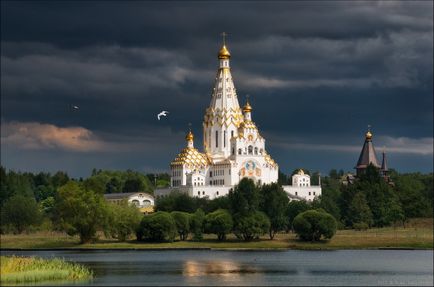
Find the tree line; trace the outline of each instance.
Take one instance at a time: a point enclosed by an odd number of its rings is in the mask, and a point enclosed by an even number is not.
[[[173,241],[177,237],[182,241],[190,237],[194,240],[202,240],[204,234],[215,234],[218,240],[225,240],[228,233],[232,233],[241,240],[247,241],[256,239],[265,234],[272,240],[277,232],[295,231],[302,240],[318,240],[322,238],[330,238],[338,228],[349,228],[362,229],[385,226],[395,223],[404,224],[410,217],[432,217],[433,181],[432,174],[398,174],[392,170],[391,176],[396,186],[388,185],[379,175],[378,170],[371,165],[362,177],[353,184],[344,185],[340,182],[344,172],[331,171],[329,175],[321,178],[323,190],[322,195],[312,202],[298,201],[289,201],[280,184],[256,186],[251,180],[243,179],[228,195],[211,200],[207,198],[190,197],[182,193],[174,193],[168,196],[156,199],[155,213],[144,216],[134,207],[125,202],[118,204],[107,203],[103,197],[103,193],[145,191],[152,193],[154,176],[130,171],[108,171],[94,170],[88,179],[70,179],[66,173],[60,172],[54,174],[42,173],[35,174],[7,171],[2,167],[0,171],[1,181],[1,233],[11,232],[18,233],[40,229],[59,230],[71,235],[79,235],[82,242],[88,242],[95,239],[98,231],[103,231],[105,235],[123,241],[135,235],[138,240],[151,241]]]

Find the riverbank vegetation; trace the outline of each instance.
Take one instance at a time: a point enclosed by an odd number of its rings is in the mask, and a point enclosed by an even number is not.
[[[77,281],[89,279],[93,277],[92,271],[82,265],[55,258],[53,259],[45,259],[34,257],[18,257],[14,256],[10,257],[6,256],[0,256],[0,281],[2,285],[9,284],[38,283],[50,281]]]
[[[191,197],[181,193],[174,193],[168,196],[156,199],[156,213],[152,215],[141,215],[136,208],[125,203],[117,205],[107,203],[103,198],[104,193],[115,191],[143,191],[153,187],[149,177],[136,172],[128,171],[124,172],[94,171],[89,179],[70,179],[65,173],[59,172],[54,175],[42,173],[37,174],[9,172],[1,168],[1,234],[43,231],[64,232],[70,236],[79,236],[81,245],[102,243],[98,239],[123,241],[138,238],[137,244],[150,244],[150,242],[172,242],[178,240],[174,245],[182,245],[181,241],[194,242],[197,246],[206,245],[214,240],[219,241],[227,240],[234,244],[256,245],[251,241],[257,241],[273,247],[273,243],[264,243],[266,238],[272,239],[277,235],[276,244],[280,246],[279,238],[287,238],[286,246],[293,244],[292,240],[299,239],[312,241],[329,239],[329,245],[333,243],[336,226],[338,230],[335,236],[339,236],[346,232],[357,232],[354,234],[365,234],[382,227],[398,226],[405,230],[411,219],[417,217],[432,217],[433,183],[432,174],[406,174],[402,175],[392,171],[391,176],[396,185],[389,185],[380,177],[377,169],[370,165],[364,175],[352,184],[343,184],[344,172],[331,171],[329,175],[322,178],[323,194],[312,202],[298,201],[289,201],[280,184],[287,184],[284,176],[280,175],[278,184],[257,186],[251,180],[243,179],[228,195],[211,200],[207,198]],[[320,236],[307,236],[304,232],[311,227],[298,224],[307,220],[296,220],[297,216],[306,213],[320,213],[336,222],[319,225],[331,227],[331,231],[323,230]],[[403,240],[402,245],[412,244]]]

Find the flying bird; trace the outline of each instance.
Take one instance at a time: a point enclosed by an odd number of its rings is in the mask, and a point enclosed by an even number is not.
[[[157,116],[158,120],[160,120],[160,117],[163,116],[168,116],[166,115],[170,112],[166,111],[161,111]]]
[[[74,110],[79,110],[79,106],[75,105],[71,105],[71,109]]]

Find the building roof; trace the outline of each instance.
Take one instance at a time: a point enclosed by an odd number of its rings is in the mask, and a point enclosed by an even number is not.
[[[371,163],[376,167],[380,167],[378,163],[378,162],[375,151],[372,141],[372,134],[369,130],[365,137],[365,141],[358,160],[356,167],[355,166],[356,169],[365,168]]]
[[[104,198],[107,199],[113,199],[111,200],[118,199],[123,199],[128,198],[133,195],[141,193],[144,194],[149,197],[153,198],[154,197],[150,194],[145,192],[133,192],[129,193],[112,193],[104,194]]]

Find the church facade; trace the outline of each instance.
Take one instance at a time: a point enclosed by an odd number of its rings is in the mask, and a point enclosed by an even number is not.
[[[240,107],[237,93],[230,70],[230,52],[224,44],[218,54],[219,64],[209,106],[205,112],[203,123],[203,136],[202,141],[203,153],[196,148],[195,138],[190,129],[186,136],[186,145],[170,164],[171,174],[171,187],[166,189],[156,189],[155,196],[164,196],[176,190],[187,193],[191,196],[206,197],[211,199],[228,194],[229,190],[243,178],[248,177],[258,184],[268,184],[278,181],[278,166],[266,149],[266,142],[253,120],[253,109],[248,100],[242,108]]]

